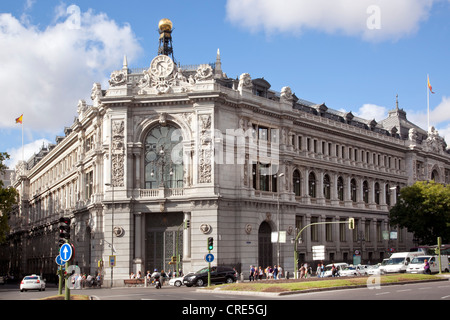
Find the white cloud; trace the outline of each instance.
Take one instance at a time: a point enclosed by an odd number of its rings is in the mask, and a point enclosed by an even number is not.
[[[308,29],[316,30],[327,33],[339,33],[351,36],[357,36],[369,41],[396,40],[417,31],[421,22],[427,19],[433,3],[440,0],[315,0],[227,0],[227,19],[231,22],[254,31],[264,30],[271,35],[281,32],[300,33]]]
[[[375,119],[377,121],[384,120],[387,116],[387,111],[386,107],[380,106],[373,104],[364,104],[356,113],[355,111],[355,115],[364,119],[369,120]]]
[[[48,146],[51,142],[46,139],[40,139],[24,145],[22,150],[22,146],[15,148],[8,149],[6,152],[10,155],[10,159],[4,162],[10,169],[14,169],[18,162],[23,160],[27,161],[36,153],[38,153],[43,146]]]
[[[24,125],[26,129],[37,130],[55,134],[67,126],[71,125],[76,114],[76,107],[79,99],[86,99],[88,103],[93,82],[101,82],[105,88],[111,70],[120,69],[124,54],[131,60],[139,55],[142,49],[129,25],[120,26],[105,14],[91,12],[69,11],[67,7],[60,6],[55,9],[55,23],[42,30],[38,27],[17,19],[10,14],[0,14],[0,70],[0,86],[2,90],[0,97],[0,127],[8,128],[15,126],[15,118],[24,113]],[[32,6],[33,0],[26,3]]]

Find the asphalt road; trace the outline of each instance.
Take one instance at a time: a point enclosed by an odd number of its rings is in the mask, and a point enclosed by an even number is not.
[[[96,300],[134,301],[147,300],[155,300],[160,301],[164,300],[179,301],[196,301],[200,300],[207,301],[243,300],[248,301],[254,300],[258,301],[297,300],[352,300],[350,301],[363,300],[436,300],[440,301],[445,300],[450,301],[450,280],[445,281],[385,286],[370,288],[346,289],[325,291],[278,296],[273,294],[228,294],[221,293],[217,290],[213,291],[206,291],[194,287],[188,288],[184,286],[179,288],[166,285],[162,289],[158,290],[153,287],[125,287],[94,289],[71,290],[71,294],[83,294],[92,296]],[[0,300],[36,300],[53,295],[57,295],[57,287],[49,284],[44,292],[35,291],[20,292],[18,286],[19,285],[7,284],[0,286]]]

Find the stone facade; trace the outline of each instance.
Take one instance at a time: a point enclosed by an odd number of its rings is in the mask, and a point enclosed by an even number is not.
[[[214,264],[232,265],[246,274],[250,265],[271,265],[278,263],[292,272],[294,264],[294,239],[300,229],[313,222],[334,222],[306,228],[298,248],[301,261],[313,262],[312,246],[326,245],[325,261],[352,261],[355,251],[362,252],[362,261],[379,262],[392,248],[397,251],[409,250],[414,244],[410,233],[400,229],[396,240],[383,238],[385,232],[392,231],[388,224],[388,209],[395,204],[400,189],[417,181],[433,179],[443,183],[450,183],[450,158],[444,141],[434,129],[427,132],[409,122],[404,111],[396,106],[384,121],[367,120],[298,98],[288,86],[274,92],[265,79],[253,79],[245,72],[237,79],[230,79],[222,72],[219,51],[215,64],[181,67],[164,55],[155,56],[148,69],[130,69],[125,58],[122,69],[113,72],[107,90],[97,83],[93,85],[90,106],[84,100],[78,103],[78,117],[56,144],[45,147],[29,161],[18,165],[12,183],[20,192],[20,204],[11,215],[9,244],[2,247],[1,259],[7,261],[12,272],[54,274],[56,266],[54,260],[58,253],[58,219],[63,216],[71,218],[71,240],[75,248],[75,263],[86,273],[102,272],[106,286],[113,279],[115,285],[121,285],[131,272],[173,268],[168,261],[178,252],[182,258],[181,268],[185,273],[204,267],[207,237],[214,237]],[[270,234],[281,230],[286,236],[286,243],[272,243]],[[346,222],[350,216],[356,219],[356,230],[349,230]],[[111,254],[117,256],[113,274],[107,260]]]

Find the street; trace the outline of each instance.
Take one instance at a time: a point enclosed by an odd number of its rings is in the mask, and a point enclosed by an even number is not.
[[[217,291],[204,291],[195,287],[176,287],[165,285],[162,289],[158,290],[153,287],[125,287],[94,289],[71,290],[71,294],[77,294],[90,295],[96,300],[132,300],[136,301],[143,300],[168,300],[177,301],[220,300],[245,300],[249,301],[254,300],[260,301],[307,300],[420,300],[450,300],[450,281],[441,281],[437,282],[429,282],[413,284],[382,286],[378,289],[374,288],[371,289],[367,288],[334,290],[278,296],[274,294],[240,294],[220,293]],[[46,291],[41,292],[37,291],[20,292],[18,285],[7,284],[0,286],[0,300],[36,300],[53,295],[57,295],[57,287],[51,284],[47,285]]]

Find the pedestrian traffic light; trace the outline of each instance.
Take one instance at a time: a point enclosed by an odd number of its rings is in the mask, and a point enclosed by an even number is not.
[[[60,236],[59,245],[62,246],[65,242],[66,244],[66,240],[70,239],[70,218],[62,217],[59,220],[60,223],[59,228],[59,238]]]
[[[209,237],[208,240],[208,249],[209,251],[213,250],[213,237]]]
[[[354,218],[349,218],[348,223],[349,229],[351,230],[355,229],[355,223]]]

